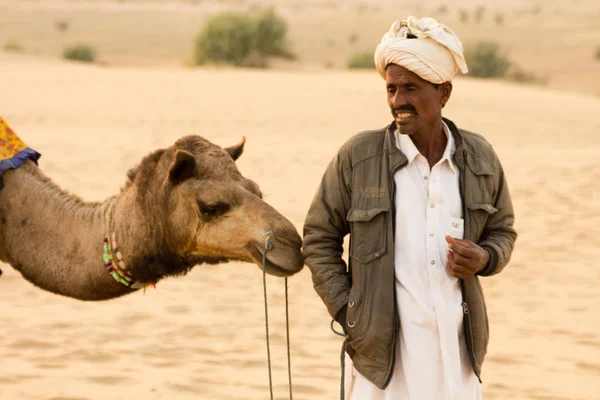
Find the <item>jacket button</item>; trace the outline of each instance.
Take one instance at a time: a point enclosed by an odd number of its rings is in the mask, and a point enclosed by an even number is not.
[[[350,308],[354,307],[355,303],[354,301],[349,301],[348,306]]]
[[[377,252],[375,252],[374,255],[375,257],[379,257],[381,255]]]
[[[355,327],[355,321],[350,321],[347,323],[348,327],[352,328]]]

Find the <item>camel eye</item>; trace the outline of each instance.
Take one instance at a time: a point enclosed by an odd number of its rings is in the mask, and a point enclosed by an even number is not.
[[[198,201],[199,210],[203,216],[208,217],[214,217],[219,216],[223,214],[229,210],[229,205],[224,203],[208,204],[201,201]]]

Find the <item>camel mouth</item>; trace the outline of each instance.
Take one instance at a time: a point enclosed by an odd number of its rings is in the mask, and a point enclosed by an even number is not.
[[[289,249],[281,249],[279,252],[276,246],[274,249],[267,252],[266,261],[266,273],[273,276],[282,277],[287,277],[293,275],[302,269],[303,263],[298,267],[294,262],[293,257],[285,257],[286,253],[290,256]],[[257,243],[249,248],[254,263],[262,270],[264,247],[263,247]],[[282,267],[280,260],[283,258],[289,259],[289,264],[286,262],[287,268]]]

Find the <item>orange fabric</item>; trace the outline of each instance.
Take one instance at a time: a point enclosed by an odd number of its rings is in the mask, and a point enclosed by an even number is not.
[[[18,153],[24,150],[28,147],[16,134],[5,121],[1,116],[0,119],[0,161],[12,158]]]

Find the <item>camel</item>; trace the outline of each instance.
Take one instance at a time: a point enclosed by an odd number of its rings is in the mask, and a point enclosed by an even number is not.
[[[277,276],[290,276],[302,269],[301,239],[293,224],[264,201],[258,185],[240,174],[235,162],[243,152],[245,137],[239,144],[224,149],[199,136],[187,136],[180,139],[171,147],[158,150],[145,157],[139,165],[128,172],[128,181],[118,194],[98,203],[86,202],[62,190],[48,178],[34,162],[29,160],[16,169],[7,170],[2,176],[4,186],[0,191],[0,259],[21,273],[24,278],[43,290],[76,299],[92,301],[112,299],[131,293],[166,277],[184,275],[196,265],[221,263],[234,260],[262,265],[266,231],[271,233],[270,241],[275,247],[266,253],[266,273]]]

